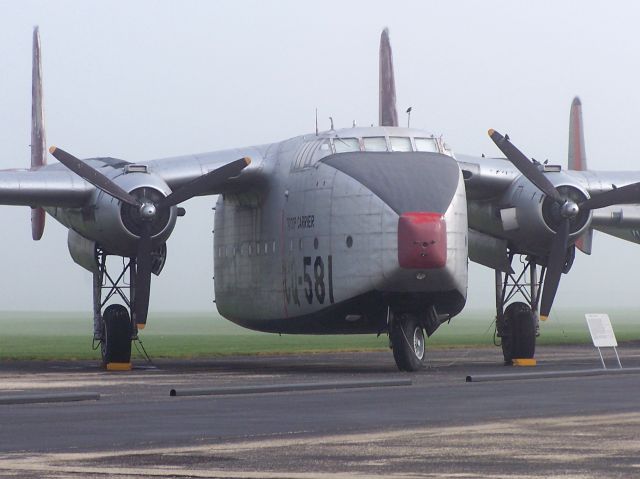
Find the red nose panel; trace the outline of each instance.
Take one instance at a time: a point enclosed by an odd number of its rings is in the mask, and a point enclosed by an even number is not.
[[[401,267],[413,269],[441,268],[446,265],[447,249],[446,225],[444,218],[441,214],[428,212],[409,212],[403,214],[399,217],[398,230],[398,260]]]

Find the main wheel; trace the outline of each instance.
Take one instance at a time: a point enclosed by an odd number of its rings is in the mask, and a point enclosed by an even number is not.
[[[507,306],[504,312],[504,324],[501,339],[503,353],[505,364],[512,365],[512,360],[518,358],[533,358],[535,353],[536,333],[536,319],[535,315],[527,304],[520,302],[514,302]]]
[[[406,314],[394,320],[391,327],[390,334],[391,344],[395,361],[399,370],[404,371],[416,371],[424,367],[425,361],[425,341],[423,329],[414,316]]]
[[[107,366],[112,363],[130,363],[131,355],[131,321],[127,308],[119,304],[112,304],[107,307],[103,313],[104,333],[101,350],[102,354],[103,365]]]

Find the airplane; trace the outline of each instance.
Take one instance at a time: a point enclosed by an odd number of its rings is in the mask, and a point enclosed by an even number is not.
[[[462,311],[466,303],[468,259],[496,270],[496,323],[506,361],[534,355],[538,303],[542,319],[549,315],[562,272],[568,272],[577,240],[587,252],[592,227],[635,240],[621,209],[618,215],[596,214],[597,209],[640,202],[640,173],[597,173],[586,171],[561,171],[560,167],[533,163],[503,135],[491,129],[489,134],[507,158],[488,158],[453,154],[442,139],[420,129],[398,127],[392,54],[387,29],[382,32],[380,46],[379,126],[317,131],[271,144],[134,163],[106,156],[81,160],[55,145],[48,150],[59,163],[48,165],[43,112],[39,31],[35,27],[33,37],[32,132],[31,169],[0,171],[0,204],[32,207],[32,239],[41,239],[47,213],[68,229],[68,248],[73,261],[93,274],[94,340],[100,344],[103,363],[108,370],[131,369],[131,342],[147,324],[152,274],[160,275],[167,258],[166,242],[185,211],[178,205],[195,196],[219,194],[215,208],[214,241],[214,282],[217,309],[222,316],[249,329],[286,334],[388,334],[396,365],[402,371],[416,371],[425,365],[425,338]],[[527,285],[511,268],[514,255],[523,255],[532,280]],[[525,294],[525,302],[510,302],[514,291]],[[114,272],[109,257],[124,258]]]

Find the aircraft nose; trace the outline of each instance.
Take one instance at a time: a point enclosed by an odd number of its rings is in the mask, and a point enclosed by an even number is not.
[[[436,269],[445,267],[447,258],[447,237],[444,216],[438,213],[424,212],[411,212],[400,215],[398,225],[398,259],[400,267],[412,269]]]
[[[398,214],[398,262],[400,267],[406,269],[434,269],[445,268],[447,261],[447,227],[444,216],[454,198],[459,184],[460,172],[457,162],[451,157],[436,153],[419,152],[409,153],[393,153],[351,152],[329,156],[322,161],[350,176],[366,187]]]
[[[428,212],[443,215],[448,208],[457,190],[460,172],[457,162],[452,158],[443,154],[427,152],[349,152],[331,155],[321,160],[323,162],[350,176],[359,182],[380,198],[399,215],[410,212]]]

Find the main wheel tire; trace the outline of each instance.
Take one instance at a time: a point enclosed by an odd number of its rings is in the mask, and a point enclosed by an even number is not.
[[[514,359],[527,358],[533,358],[535,353],[536,335],[536,319],[535,315],[527,304],[520,302],[514,302],[507,306],[504,312],[504,325],[501,340],[503,353],[505,364],[510,365]]]
[[[412,372],[422,369],[425,363],[425,344],[424,331],[415,317],[411,315],[403,315],[393,321],[390,332],[390,336],[394,359],[399,370]]]
[[[131,358],[131,337],[132,327],[129,312],[125,306],[118,304],[112,304],[107,307],[103,314],[104,330],[104,334],[101,351],[103,363],[105,366],[110,363],[129,363]]]

